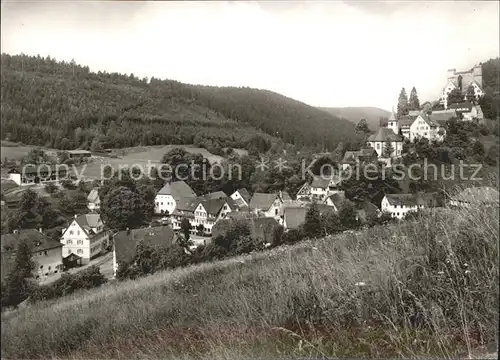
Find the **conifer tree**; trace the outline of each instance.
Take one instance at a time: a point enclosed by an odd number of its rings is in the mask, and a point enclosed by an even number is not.
[[[408,107],[409,105],[409,110],[418,110],[420,109],[420,105],[418,95],[415,87],[413,87],[410,94],[409,102]]]
[[[399,96],[397,108],[397,112],[398,118],[402,116],[408,115],[409,111],[408,106],[408,98],[404,87],[402,89]]]

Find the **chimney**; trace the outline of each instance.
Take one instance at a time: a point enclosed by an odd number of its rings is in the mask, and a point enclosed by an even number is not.
[[[39,231],[42,235],[43,234],[43,230],[40,226]]]
[[[74,218],[76,219],[77,218],[77,214],[74,214]]]

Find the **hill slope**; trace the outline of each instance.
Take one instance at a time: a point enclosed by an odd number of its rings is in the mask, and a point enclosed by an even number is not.
[[[379,121],[380,117],[389,117],[390,113],[389,111],[374,107],[326,107],[320,109],[329,113],[337,117],[348,120],[355,124],[357,124],[361,118],[365,118],[371,130],[376,130],[379,126]]]
[[[169,80],[147,79],[141,80],[132,75],[127,75],[89,72],[89,68],[71,63],[57,62],[53,59],[2,54],[2,81],[1,85],[2,101],[2,138],[29,144],[65,149],[80,147],[87,148],[93,143],[107,147],[127,147],[139,145],[194,144],[205,147],[244,147],[264,152],[277,137],[292,144],[316,146],[323,143],[331,150],[339,143],[354,136],[354,126],[346,120],[341,120],[320,110],[300,102],[269,91],[246,88],[197,86]]]
[[[145,358],[192,359],[290,359],[314,357],[343,358],[436,357],[457,358],[482,341],[487,344],[495,341],[498,313],[497,279],[498,261],[498,209],[483,208],[449,212],[444,209],[435,214],[391,227],[374,228],[354,234],[340,234],[332,238],[298,244],[291,248],[282,247],[266,252],[164,272],[134,281],[127,281],[29,306],[16,312],[2,314],[2,357],[12,359],[59,358],[105,358],[122,359]],[[425,320],[415,329],[415,315],[425,314]]]

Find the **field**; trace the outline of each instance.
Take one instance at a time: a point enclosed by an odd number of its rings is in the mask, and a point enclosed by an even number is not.
[[[151,166],[159,164],[163,155],[175,147],[181,147],[192,153],[200,153],[212,163],[223,161],[223,157],[212,154],[205,149],[189,145],[161,145],[159,146],[148,146],[117,149],[113,149],[113,153],[116,157],[94,155],[92,161],[88,163],[85,167],[80,167],[76,170],[82,175],[84,180],[92,180],[101,178],[101,171],[107,164],[111,165],[114,169],[118,170],[120,166],[125,167],[134,165],[143,169],[147,169],[149,160]],[[33,146],[28,146],[2,141],[1,149],[3,158],[7,157],[8,159],[21,160],[28,152],[37,147]],[[246,155],[247,151],[243,149],[234,149],[234,151],[240,155]],[[42,148],[52,154],[58,150]],[[6,169],[2,169],[2,176],[6,176]]]
[[[133,166],[147,170],[149,162],[151,166],[159,164],[163,155],[176,147],[183,147],[187,152],[194,153],[200,153],[212,163],[223,161],[223,157],[212,154],[205,149],[188,145],[169,145],[163,146],[151,146],[116,149],[113,151],[117,156],[117,158],[100,156],[93,156],[93,161],[84,168],[78,169],[82,174],[84,179],[101,179],[101,170],[108,164],[116,170],[123,166],[123,168]],[[239,154],[246,154],[245,150],[234,150]]]
[[[31,150],[39,147],[28,145],[24,145],[7,141],[1,140],[1,151],[2,161],[6,157],[10,160],[15,160],[19,161]],[[54,149],[45,148],[41,148],[50,154],[54,154],[58,151]]]
[[[21,358],[79,359],[86,358],[141,359],[165,358],[172,359],[292,359],[309,357],[432,357],[449,358],[471,356],[495,343],[498,317],[498,208],[477,208],[465,211],[444,209],[433,215],[391,226],[374,228],[277,248],[271,251],[159,273],[139,280],[114,283],[59,299],[30,306],[2,316],[2,358]]]

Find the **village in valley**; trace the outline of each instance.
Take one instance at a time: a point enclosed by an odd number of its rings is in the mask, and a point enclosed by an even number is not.
[[[478,202],[485,205],[494,205],[498,199],[498,190],[488,186],[477,186],[448,194],[413,187],[411,192],[395,191],[385,188],[375,203],[365,198],[360,199],[352,188],[354,170],[374,165],[376,170],[382,165],[389,169],[415,153],[415,143],[440,144],[445,140],[450,122],[471,124],[484,127],[484,117],[480,104],[483,94],[481,64],[468,71],[458,72],[453,69],[448,71],[446,84],[437,102],[420,104],[414,87],[408,100],[405,90],[401,91],[397,111],[393,108],[389,119],[380,119],[380,127],[375,131],[369,130],[363,118],[356,127],[365,137],[359,149],[344,150],[339,162],[328,162],[329,154],[313,154],[313,163],[319,159],[331,168],[327,173],[307,174],[296,192],[291,194],[284,189],[263,192],[241,187],[228,194],[220,190],[199,194],[186,181],[171,178],[167,181],[155,180],[158,191],[141,200],[150,202],[139,206],[149,208],[152,216],[147,223],[136,223],[132,229],[129,222],[107,224],[106,220],[114,209],[102,209],[113,204],[112,200],[103,202],[103,185],[114,181],[118,183],[131,180],[96,180],[86,183],[80,179],[68,180],[68,169],[49,163],[12,167],[7,159],[2,165],[8,169],[7,179],[18,188],[43,187],[52,194],[60,189],[82,187],[87,200],[80,198],[80,209],[54,234],[42,228],[29,229],[17,228],[2,235],[2,274],[7,274],[18,243],[24,239],[32,243],[32,254],[37,264],[37,279],[42,283],[54,282],[65,272],[74,273],[98,264],[110,279],[116,278],[120,265],[130,267],[137,262],[137,246],[141,243],[168,248],[175,244],[182,244],[185,254],[192,255],[200,245],[204,246],[232,236],[238,238],[242,234],[235,234],[235,228],[245,226],[250,243],[247,252],[327,234],[328,224],[322,229],[314,229],[308,233],[304,228],[319,225],[319,217],[340,224],[333,232],[346,231],[408,218],[421,211],[431,211],[446,207],[466,207]],[[67,163],[92,161],[96,154],[87,150],[70,150],[61,153]],[[12,210],[20,207],[36,193],[22,194],[18,191],[16,196],[3,196],[2,207]],[[46,158],[42,150],[33,150],[39,157]],[[131,202],[126,210],[129,214],[135,211]],[[345,182],[352,183],[347,196]],[[115,171],[115,177],[128,170]],[[174,148],[173,153],[186,151]],[[130,215],[114,214],[115,218]],[[359,186],[367,185],[359,181]]]
[[[2,0],[0,155],[1,359],[112,359],[227,360],[380,359],[498,359],[500,195],[499,188],[500,112],[499,2],[476,1],[362,1],[38,1]]]

